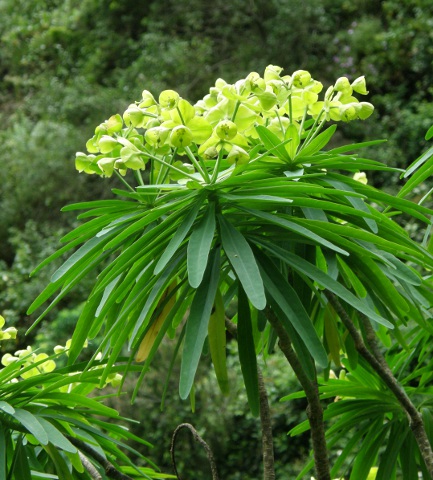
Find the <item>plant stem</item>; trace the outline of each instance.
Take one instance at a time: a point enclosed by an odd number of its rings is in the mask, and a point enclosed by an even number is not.
[[[129,184],[115,168],[114,171],[114,172],[119,179],[127,188],[133,192],[135,192],[134,188],[129,185]]]
[[[189,147],[184,147],[185,152],[186,152],[188,157],[197,170],[201,175],[204,181],[210,183],[210,178],[205,166],[202,166],[198,160],[197,162],[197,160]]]
[[[328,455],[323,418],[323,409],[320,400],[317,382],[310,380],[300,362],[292,346],[290,338],[287,332],[273,311],[267,308],[266,313],[266,317],[274,329],[279,339],[279,346],[292,368],[302,387],[305,392],[308,403],[307,411],[307,415],[310,425],[312,443],[316,475],[317,480],[331,480]]]
[[[275,480],[275,474],[274,455],[273,442],[272,423],[269,402],[262,372],[259,367],[257,367],[258,377],[259,396],[260,406],[260,415],[262,435],[263,476],[263,480]],[[226,318],[226,327],[228,331],[233,337],[237,338],[237,326]]]
[[[78,451],[78,454],[80,458],[82,464],[84,468],[85,468],[92,479],[93,480],[103,480],[102,477],[99,473],[94,466],[85,455]]]
[[[394,395],[405,411],[409,419],[409,424],[420,450],[421,454],[431,478],[433,478],[433,451],[426,433],[421,414],[412,402],[404,389],[398,382],[387,363],[378,344],[376,336],[368,318],[362,315],[360,317],[366,333],[366,345],[361,335],[345,310],[335,295],[327,291],[326,296],[353,339],[358,352],[370,365],[378,374]]]
[[[207,455],[211,468],[212,476],[212,480],[219,480],[215,462],[211,449],[208,445],[202,438],[191,424],[184,423],[179,425],[178,425],[173,433],[170,451],[172,462],[173,468],[176,476],[178,480],[182,480],[177,470],[175,458],[175,448],[177,435],[182,428],[187,428],[192,434],[194,439],[203,446],[206,451]]]

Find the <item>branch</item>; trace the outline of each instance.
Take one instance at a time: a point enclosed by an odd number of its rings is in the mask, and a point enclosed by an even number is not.
[[[78,452],[81,462],[83,466],[87,471],[92,479],[95,480],[102,480],[102,476],[99,473],[94,466],[85,455],[78,450]]]
[[[287,332],[273,311],[267,308],[266,313],[266,317],[274,329],[279,339],[279,346],[292,368],[302,387],[305,392],[308,403],[307,411],[307,415],[310,425],[312,443],[316,474],[317,480],[331,480],[323,417],[323,411],[320,400],[317,382],[309,379],[296,354],[292,347],[291,341]]]
[[[115,468],[114,465],[89,445],[86,443],[74,437],[67,435],[68,440],[76,447],[81,451],[87,453],[91,457],[103,467],[107,476],[108,477],[114,480],[132,480],[132,478],[124,474]],[[98,477],[92,477],[96,480]]]
[[[364,341],[348,314],[335,295],[327,291],[326,296],[348,331],[352,337],[356,348],[359,353],[370,365],[378,374],[394,395],[405,411],[409,419],[409,424],[419,447],[428,471],[431,478],[433,478],[433,452],[425,430],[422,418],[420,413],[412,402],[404,389],[397,381],[387,363],[380,349],[376,336],[368,318],[364,316],[360,317],[366,332],[366,339],[369,350]]]
[[[261,370],[257,366],[258,376],[259,397],[260,403],[260,415],[262,435],[263,475],[264,480],[275,480],[275,474],[274,455],[273,442],[272,425],[270,409],[266,388]],[[226,328],[233,337],[237,338],[237,326],[231,322],[226,317]]]
[[[175,431],[173,433],[170,451],[173,468],[176,476],[178,480],[182,480],[177,470],[175,458],[175,448],[177,435],[182,428],[188,428],[192,434],[194,439],[202,445],[206,451],[208,459],[210,464],[212,475],[212,480],[219,480],[215,462],[211,449],[198,433],[192,425],[187,423],[183,423],[176,427]]]

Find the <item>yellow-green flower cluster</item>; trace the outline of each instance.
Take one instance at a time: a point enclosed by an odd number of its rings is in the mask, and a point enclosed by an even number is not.
[[[52,372],[56,367],[55,363],[46,353],[37,353],[33,352],[32,347],[29,346],[25,349],[19,350],[14,353],[14,355],[7,353],[2,357],[1,362],[4,366],[7,366],[14,362],[24,360],[21,367],[21,372],[20,376],[25,379],[44,373]],[[32,368],[27,368],[33,365],[35,366]]]
[[[3,329],[4,325],[5,325],[5,321],[4,317],[0,315],[0,341],[4,340],[15,339],[16,339],[17,333],[17,329],[14,327],[9,327],[5,329]]]
[[[260,140],[256,129],[257,125],[264,125],[282,141],[287,140],[288,134],[311,139],[311,132],[307,134],[305,128],[309,116],[315,120],[313,128],[320,129],[325,121],[351,121],[357,119],[367,119],[375,109],[369,102],[360,102],[354,95],[367,95],[365,80],[363,76],[351,82],[345,77],[339,78],[334,85],[327,89],[322,100],[318,99],[324,86],[312,77],[308,71],[299,70],[290,75],[283,75],[281,67],[269,65],[262,76],[255,72],[231,85],[219,78],[204,98],[193,105],[172,90],[162,91],[157,100],[148,90],[143,90],[141,100],[129,106],[122,116],[118,114],[111,117],[95,129],[95,134],[86,144],[88,153],[78,152],[76,158],[76,168],[81,172],[111,177],[115,172],[124,176],[128,169],[135,171],[144,170],[150,159],[156,176],[153,180],[179,180],[183,177],[196,178],[208,182],[215,179],[214,170],[232,164],[244,164],[249,162],[251,151]],[[179,159],[179,155],[186,157],[185,162]]]

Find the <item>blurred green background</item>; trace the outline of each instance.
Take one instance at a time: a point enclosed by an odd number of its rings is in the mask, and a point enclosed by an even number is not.
[[[109,197],[116,180],[79,175],[74,168],[74,152],[85,150],[85,141],[93,135],[94,127],[115,113],[120,113],[146,89],[156,94],[171,87],[193,103],[204,95],[219,76],[231,83],[253,71],[262,72],[268,63],[284,67],[285,74],[304,68],[326,86],[342,75],[354,79],[365,74],[370,93],[367,99],[377,107],[374,116],[364,123],[357,122],[341,127],[339,141],[348,142],[387,137],[388,142],[366,152],[370,157],[403,168],[413,161],[425,148],[424,135],[433,122],[433,3],[429,0],[231,0],[112,0],[0,0],[0,313],[23,332],[36,319],[25,315],[26,309],[50,277],[49,268],[36,278],[29,278],[29,271],[59,246],[59,238],[77,223],[72,214],[60,214],[60,207],[77,201]],[[169,387],[165,413],[159,412],[159,402],[172,348],[169,344],[161,351],[136,406],[130,408],[127,396],[114,400],[124,413],[142,422],[135,432],[156,444],[153,459],[167,469],[170,435],[178,423],[190,420],[215,450],[222,479],[257,479],[260,475],[260,437],[256,421],[249,416],[244,395],[240,390],[239,368],[232,360],[233,392],[228,399],[219,396],[216,383],[203,363],[197,388],[197,414],[176,398],[176,372]],[[278,477],[291,479],[308,451],[308,436],[294,439],[286,437],[287,430],[303,417],[303,401],[290,405],[277,403],[280,397],[298,388],[279,357],[274,357],[264,367],[273,407]],[[87,288],[86,283],[59,304],[33,336],[24,340],[47,349],[66,340],[70,336]],[[204,454],[186,440],[180,470],[184,478],[209,478]],[[400,181],[398,176],[378,174],[368,180],[378,187],[390,190]]]

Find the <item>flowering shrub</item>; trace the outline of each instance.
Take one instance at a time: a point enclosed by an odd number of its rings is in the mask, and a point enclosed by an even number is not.
[[[302,69],[284,77],[280,67],[268,66],[262,77],[254,72],[231,85],[220,79],[194,107],[173,90],[164,90],[157,99],[145,89],[141,100],[99,125],[86,145],[89,153],[76,154],[77,170],[106,177],[119,176],[127,190],[113,189],[116,199],[70,205],[63,210],[83,210],[79,218],[88,220],[62,238],[63,246],[33,272],[68,251],[74,251],[52,276],[50,283],[28,309],[32,313],[58,292],[36,321],[35,325],[89,273],[98,272],[73,334],[68,361],[72,366],[88,339],[102,338],[92,361],[102,357],[104,367],[99,381],[102,386],[116,370],[123,351],[131,357],[124,372],[141,367],[133,362],[144,362],[132,396],[133,400],[164,336],[176,338],[173,361],[181,350],[179,395],[194,402],[194,379],[202,353],[208,349],[221,392],[229,392],[226,356],[226,329],[237,329],[239,359],[250,409],[255,417],[262,413],[256,355],[271,355],[277,340],[301,384],[308,401],[317,479],[329,480],[330,474],[318,385],[321,372],[325,383],[332,364],[339,368],[346,357],[354,366],[363,355],[393,403],[379,410],[374,425],[382,424],[387,414],[396,420],[391,431],[409,432],[408,418],[422,429],[407,437],[409,448],[422,449],[421,455],[433,475],[433,456],[419,412],[383,362],[376,359],[382,352],[373,342],[381,340],[386,346],[390,337],[405,348],[415,339],[401,337],[409,321],[428,339],[424,310],[431,298],[428,279],[419,272],[433,269],[433,254],[413,240],[395,219],[403,213],[428,226],[432,210],[398,196],[393,196],[368,185],[366,171],[395,172],[399,170],[360,156],[358,151],[381,140],[329,148],[339,121],[365,120],[375,110],[370,103],[360,101],[354,96],[367,94],[364,76],[351,82],[342,76],[322,95],[322,85]],[[364,443],[355,470],[367,474],[373,464],[367,462],[370,442]],[[383,435],[373,444],[379,446],[390,430],[374,428],[367,422],[368,438]],[[343,455],[351,455],[356,444],[350,443]],[[406,448],[395,448],[404,463]],[[410,459],[412,472],[423,462]],[[415,174],[408,184],[417,184],[421,177]],[[392,466],[386,459],[382,463],[385,473]],[[331,474],[336,477],[341,465],[337,462]],[[274,478],[270,466],[264,478]],[[369,343],[367,348],[363,342],[364,331]],[[425,245],[432,230],[426,229]],[[389,448],[395,447],[390,434]]]

